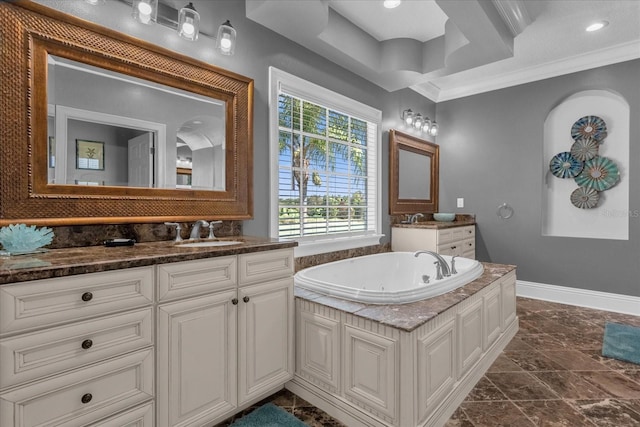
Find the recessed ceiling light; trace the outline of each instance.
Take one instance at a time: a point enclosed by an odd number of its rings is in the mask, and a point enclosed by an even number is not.
[[[609,24],[608,21],[599,21],[589,25],[585,30],[588,32],[592,32],[597,31],[605,27]]]
[[[401,3],[401,0],[385,0],[383,3],[384,7],[390,9],[398,7]]]

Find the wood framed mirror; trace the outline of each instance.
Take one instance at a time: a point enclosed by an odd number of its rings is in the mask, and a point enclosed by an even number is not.
[[[0,63],[3,70],[0,127],[0,226],[12,223],[55,225],[189,221],[196,219],[250,219],[253,214],[253,80],[248,78],[29,1],[0,2],[0,35],[3,45],[0,55]],[[178,97],[165,101],[143,97],[140,105],[133,104],[142,91],[171,92]],[[96,127],[112,126],[107,133],[125,141],[124,149],[111,143],[108,136],[96,137]],[[197,142],[189,130],[204,122],[210,123]],[[77,73],[65,78],[73,83],[63,90],[64,79],[53,79],[64,70]],[[81,81],[104,75],[108,81],[82,86]],[[103,98],[115,98],[114,105],[107,107],[98,103],[87,104],[87,100],[99,101]],[[198,170],[196,163],[204,158],[205,149],[211,160]],[[156,116],[148,116],[151,110],[160,110],[160,105],[166,108]],[[127,80],[127,86],[112,86],[117,81]],[[173,119],[188,110],[188,119]],[[131,150],[143,146],[141,157]],[[197,102],[191,106],[181,103],[187,99]],[[118,149],[124,157],[114,157]]]
[[[438,211],[439,169],[439,149],[438,145],[405,133],[391,129],[389,133],[389,214],[394,215],[399,214],[432,213]]]

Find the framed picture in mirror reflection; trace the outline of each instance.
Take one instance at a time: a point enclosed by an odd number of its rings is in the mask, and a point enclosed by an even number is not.
[[[104,170],[104,142],[92,141],[76,139],[76,169],[99,170]]]

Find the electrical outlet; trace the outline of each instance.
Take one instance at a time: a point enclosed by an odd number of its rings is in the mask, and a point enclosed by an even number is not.
[[[457,208],[464,208],[464,198],[457,198]]]

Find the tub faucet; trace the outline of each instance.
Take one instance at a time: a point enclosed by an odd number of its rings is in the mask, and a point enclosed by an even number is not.
[[[437,261],[439,263],[442,270],[442,274],[444,277],[448,277],[452,274],[447,263],[443,257],[435,252],[431,251],[422,250],[414,253],[414,257],[417,257],[422,254],[428,254],[433,256]]]
[[[190,240],[199,239],[200,237],[200,230],[201,226],[208,227],[209,223],[207,221],[203,220],[199,220],[195,222],[191,231],[190,238]]]
[[[410,216],[409,223],[413,224],[417,222],[418,220],[418,218],[423,218],[424,216],[425,215],[421,213],[417,213]]]

